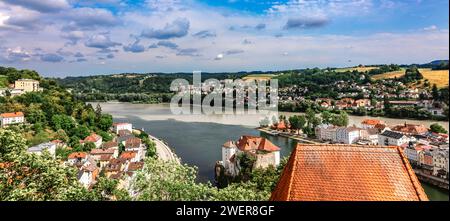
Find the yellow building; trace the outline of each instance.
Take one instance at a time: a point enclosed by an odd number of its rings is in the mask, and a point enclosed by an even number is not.
[[[15,89],[19,89],[24,91],[25,92],[33,92],[38,91],[40,90],[39,85],[39,81],[31,79],[20,79],[15,81]]]

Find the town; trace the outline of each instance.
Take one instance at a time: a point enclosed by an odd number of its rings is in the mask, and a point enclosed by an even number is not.
[[[281,115],[282,120],[276,121],[270,125],[263,126],[258,129],[267,134],[274,136],[283,136],[298,140],[299,143],[320,144],[327,144],[331,146],[338,144],[369,146],[398,146],[409,161],[418,177],[423,180],[448,190],[449,156],[449,137],[447,133],[437,132],[433,131],[434,125],[431,129],[421,125],[408,124],[392,125],[388,125],[382,121],[375,119],[366,119],[361,122],[359,126],[354,125],[350,126],[337,126],[330,123],[317,125],[314,129],[314,135],[309,136],[291,124],[296,122],[296,116],[287,119]],[[270,166],[278,166],[280,161],[279,148],[265,138],[261,137],[243,136],[237,142],[229,141],[222,145],[222,160],[217,163],[216,176],[223,170],[227,176],[233,177],[238,175],[240,171],[240,161],[243,154],[248,154],[255,157],[254,168],[266,168]]]

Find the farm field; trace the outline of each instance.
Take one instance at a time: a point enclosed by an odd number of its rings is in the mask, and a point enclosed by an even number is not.
[[[375,80],[386,79],[393,78],[398,77],[396,78],[403,76],[405,73],[405,69],[400,69],[402,70],[389,72],[386,73],[372,76],[373,79]]]
[[[437,87],[440,88],[445,87],[449,85],[449,70],[439,70],[423,69],[419,69],[419,72],[423,75],[426,80],[427,78],[431,85],[436,84]]]
[[[353,71],[355,70],[359,72],[364,72],[369,71],[373,69],[377,69],[379,67],[351,67],[349,68],[342,68],[336,69],[336,72],[340,72]]]
[[[269,80],[277,76],[273,74],[250,74],[252,75],[248,75],[242,78],[244,80]]]

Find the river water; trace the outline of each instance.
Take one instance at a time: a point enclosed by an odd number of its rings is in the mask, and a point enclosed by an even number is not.
[[[115,121],[131,122],[135,128],[144,128],[149,133],[166,141],[179,157],[181,157],[183,163],[198,167],[199,172],[198,177],[201,182],[214,181],[214,166],[217,160],[221,160],[221,148],[222,144],[229,140],[236,140],[243,135],[254,135],[266,137],[276,145],[281,147],[281,157],[289,156],[291,152],[298,143],[294,140],[282,137],[271,136],[254,129],[262,117],[257,115],[173,115],[168,104],[141,104],[119,103],[107,102],[109,103],[100,103],[103,111],[112,115]],[[428,185],[423,185],[424,189],[432,200],[449,200],[449,193]],[[422,124],[429,126],[434,121],[417,121],[383,118],[378,118],[390,124],[415,123]],[[350,124],[358,125],[366,117],[350,116]],[[441,123],[448,131],[448,122],[441,122]],[[289,117],[292,113],[279,112]],[[94,108],[97,104],[93,103]]]

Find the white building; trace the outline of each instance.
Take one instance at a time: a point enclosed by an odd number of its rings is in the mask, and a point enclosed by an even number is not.
[[[448,176],[449,170],[449,150],[447,149],[440,149],[433,152],[433,167],[434,165],[433,174],[435,176],[444,176],[444,177]],[[445,172],[445,175],[441,174],[441,170]]]
[[[22,90],[26,92],[32,92],[41,91],[40,87],[39,86],[39,81],[32,79],[19,79],[15,81],[14,88],[17,89]]]
[[[239,174],[240,167],[239,166],[239,159],[238,159],[241,154],[246,154],[254,156],[257,159],[254,163],[253,168],[266,168],[270,166],[277,167],[280,163],[280,148],[276,146],[268,140],[266,138],[253,136],[241,136],[239,140],[235,143],[231,141],[226,142],[222,147],[222,165],[224,166],[225,170],[228,175],[235,176]]]
[[[333,125],[327,124],[323,124],[318,126],[315,128],[316,137],[320,140],[337,141],[336,134],[337,127]]]
[[[343,143],[346,144],[352,144],[357,142],[360,138],[360,130],[362,129],[355,127],[351,127],[343,128],[345,127],[341,127],[336,130],[336,136],[337,142]]]
[[[28,152],[40,155],[45,151],[47,151],[53,157],[55,157],[56,149],[56,144],[51,142],[46,142],[48,143],[44,143],[28,148]]]
[[[411,140],[405,135],[397,132],[386,130],[378,136],[378,144],[382,146],[401,146],[401,145],[409,142]]]
[[[360,131],[360,135],[361,135],[360,139],[367,141],[368,141],[368,144],[373,145],[378,145],[378,137],[379,133],[377,128],[367,128],[369,129],[362,130]]]
[[[74,152],[70,154],[69,154],[68,158],[67,163],[72,166],[76,164],[80,164],[85,162],[86,161],[88,156],[86,152]]]
[[[129,130],[127,131],[132,132],[132,124],[130,123],[114,123],[113,126],[113,131],[117,134],[118,134],[120,130]]]
[[[81,144],[85,144],[86,143],[91,142],[95,144],[96,148],[100,148],[102,144],[102,138],[101,136],[96,134],[97,133],[92,133],[92,134],[88,136],[83,140],[80,141]]]
[[[413,145],[408,145],[403,151],[406,156],[411,164],[414,165],[418,165],[420,164],[420,160],[421,152],[424,151],[420,148],[413,147],[415,146]]]
[[[228,141],[222,145],[222,162],[225,169],[231,176],[235,176],[238,175],[239,171],[238,165],[235,164],[235,157],[238,150],[238,149],[234,142],[232,141]]]
[[[0,126],[3,127],[14,124],[20,124],[25,122],[24,113],[22,112],[14,112],[10,113],[4,113],[0,114]]]
[[[88,188],[94,184],[96,180],[99,170],[94,159],[88,157],[84,162],[82,166],[79,169],[77,176],[78,180],[84,187]]]

